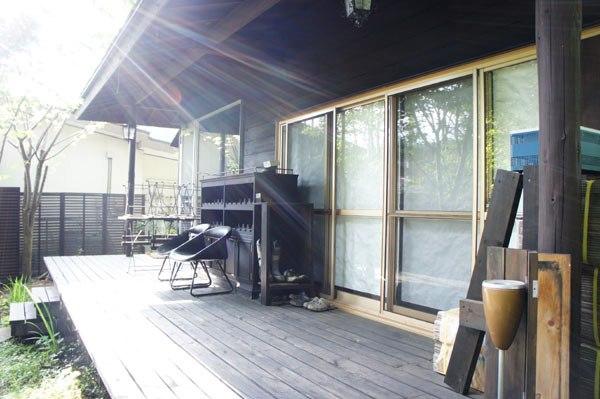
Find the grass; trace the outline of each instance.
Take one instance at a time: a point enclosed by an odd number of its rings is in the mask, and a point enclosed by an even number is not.
[[[97,399],[109,397],[85,349],[77,339],[66,343],[57,331],[55,321],[46,304],[35,304],[42,326],[35,338],[22,342],[11,339],[0,344],[0,398],[15,399]],[[31,300],[30,282],[24,279],[16,278],[0,288],[0,326],[7,326],[10,302],[25,302]]]
[[[32,345],[10,340],[0,344],[0,397],[13,399],[28,398],[93,399],[108,398],[109,396],[101,382],[99,377],[88,356],[79,341],[75,341],[68,344],[61,344],[58,352],[52,353],[42,340]]]
[[[6,286],[6,290],[8,293],[8,299],[9,303],[21,302],[25,302],[29,301],[31,297],[30,292],[27,285],[29,284],[28,280],[23,277],[18,277],[10,280]]]
[[[0,286],[0,327],[7,327],[9,324],[9,311],[10,303],[19,302],[26,302],[30,300],[30,294],[27,286],[28,282],[26,278],[18,277],[17,278],[9,280],[7,284]]]
[[[9,323],[9,304],[8,296],[4,290],[0,288],[0,328],[4,327],[8,327]]]
[[[61,341],[59,334],[56,328],[55,320],[50,311],[46,303],[34,303],[38,316],[41,320],[43,325],[43,329],[39,329],[37,337],[37,341],[44,343],[47,347],[48,351],[52,353],[57,353],[59,349],[59,344]],[[31,299],[32,294],[28,287],[25,288],[27,294]],[[38,326],[32,323],[30,323],[36,327]]]

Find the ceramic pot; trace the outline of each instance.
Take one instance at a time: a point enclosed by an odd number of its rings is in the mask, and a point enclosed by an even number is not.
[[[526,299],[526,283],[514,280],[487,280],[482,283],[482,288],[484,311],[486,322],[491,339],[496,348],[503,350],[507,350],[511,345],[516,334],[525,305]]]

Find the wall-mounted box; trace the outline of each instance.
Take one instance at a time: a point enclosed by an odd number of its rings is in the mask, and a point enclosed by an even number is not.
[[[539,131],[537,130],[525,130],[510,132],[510,144],[511,170],[516,171],[522,171],[525,165],[538,165],[538,160],[539,146],[538,137]],[[600,130],[593,129],[581,126],[581,162],[583,171],[600,172]]]

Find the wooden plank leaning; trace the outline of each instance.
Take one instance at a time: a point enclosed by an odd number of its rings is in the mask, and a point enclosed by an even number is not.
[[[564,399],[569,398],[570,353],[571,293],[571,255],[557,254],[539,254],[538,266],[538,292],[537,335],[536,398],[543,399]]]
[[[522,177],[520,173],[501,170],[497,170],[492,195],[481,239],[477,253],[475,265],[467,293],[466,299],[482,300],[481,284],[487,275],[487,247],[492,246],[507,246],[511,235],[522,189]],[[465,394],[468,392],[485,332],[464,326],[459,326],[444,382],[457,392]]]

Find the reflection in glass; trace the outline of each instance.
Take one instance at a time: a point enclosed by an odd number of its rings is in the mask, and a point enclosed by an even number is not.
[[[214,175],[219,173],[221,168],[221,149],[222,143],[221,134],[219,133],[200,132],[198,136],[198,177],[200,180],[209,176]]]
[[[336,128],[336,208],[350,210],[380,210],[382,206],[382,178],[384,157],[385,117],[385,101],[378,101],[371,103],[357,106],[340,111],[337,115]],[[340,289],[367,296],[376,297],[380,296],[381,268],[381,219],[364,216],[340,216],[336,216],[335,251],[335,285]]]
[[[327,157],[327,136],[326,115],[288,125],[288,139],[287,166],[299,175],[298,182],[303,201],[313,204],[315,209],[321,209],[325,208],[325,176]]]
[[[497,169],[510,169],[510,132],[522,130],[532,130],[538,128],[538,94],[537,63],[535,60],[494,70],[485,74],[486,106],[485,160],[486,186],[486,199],[491,193],[491,186],[493,182],[494,174]]]
[[[432,210],[471,211],[472,207],[473,93],[472,76],[403,94],[398,97],[398,127],[397,160],[398,192],[397,205],[399,210]]]
[[[328,139],[327,124],[327,115],[317,117],[287,125],[287,167],[293,170],[298,176],[298,186],[304,202],[312,203],[316,212],[313,216],[312,244],[313,274],[316,282],[320,287],[322,293],[329,294],[330,284],[328,262],[329,247],[328,243],[329,221],[328,216],[317,213],[321,211],[330,211],[326,191],[326,186],[328,182],[326,174],[328,160],[327,143]]]
[[[187,184],[191,185],[193,181],[194,177],[194,137],[193,130],[189,129],[181,129],[180,134],[181,135],[180,142],[181,147],[180,178],[180,184]]]
[[[336,221],[336,243],[335,257],[336,261],[335,280],[336,287],[371,296],[379,296],[380,290],[381,266],[381,220],[377,218],[346,216],[337,216]]]
[[[313,275],[316,283],[320,288],[320,293],[329,294],[330,286],[330,279],[327,255],[328,253],[329,217],[328,215],[313,214],[312,227],[312,245]]]
[[[240,135],[225,135],[225,145],[224,152],[225,160],[224,164],[225,172],[230,173],[238,173],[240,168]]]
[[[442,220],[405,218],[397,220],[397,240],[398,254],[396,274],[396,304],[415,308],[427,311],[436,310],[444,310],[458,306],[458,300],[465,297],[471,272],[471,222],[459,220]]]
[[[344,209],[377,210],[382,208],[382,178],[384,154],[385,116],[384,100],[372,103],[358,106],[339,112],[337,116],[336,139],[336,194],[337,208]]]

